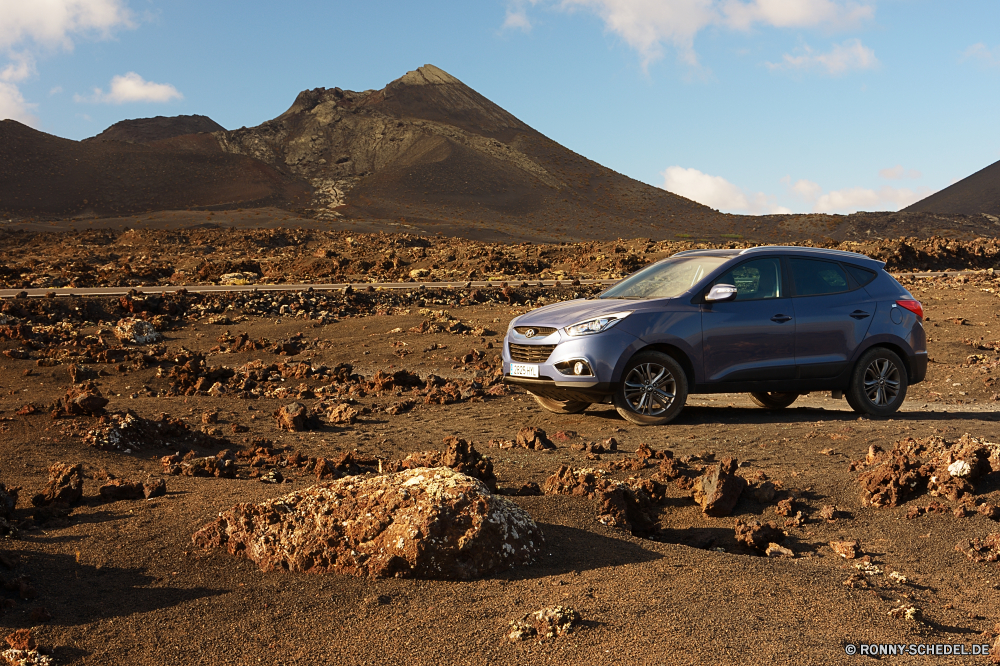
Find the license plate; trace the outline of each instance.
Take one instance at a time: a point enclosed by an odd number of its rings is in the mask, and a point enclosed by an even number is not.
[[[510,370],[510,376],[532,378],[538,378],[538,366],[534,364],[515,363],[511,363]]]

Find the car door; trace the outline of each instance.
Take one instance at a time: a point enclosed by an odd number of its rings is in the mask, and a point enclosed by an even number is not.
[[[876,309],[876,303],[863,288],[857,288],[839,262],[811,258],[793,257],[788,259],[794,293],[794,304],[796,320],[795,343],[798,377],[804,379],[835,377],[845,371],[855,351],[866,335]]]
[[[737,296],[733,301],[702,304],[702,323],[703,365],[706,382],[762,381],[795,378],[795,320],[791,300],[785,292],[781,257],[771,256],[749,260],[738,265],[713,281],[712,284],[734,284],[737,288]]]

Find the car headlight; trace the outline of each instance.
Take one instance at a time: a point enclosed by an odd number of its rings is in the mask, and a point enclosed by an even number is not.
[[[604,315],[598,318],[585,321],[566,327],[565,332],[571,336],[579,336],[600,333],[612,327],[629,315],[632,311],[625,311]]]

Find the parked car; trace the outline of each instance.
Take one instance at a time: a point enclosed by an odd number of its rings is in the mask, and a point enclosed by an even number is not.
[[[696,250],[681,252],[638,271],[597,296],[544,306],[512,320],[503,345],[504,382],[524,387],[547,411],[578,414],[594,403],[613,403],[622,417],[636,424],[663,424],[678,416],[689,394],[749,392],[755,403],[770,410],[789,406],[801,395],[814,391],[831,391],[835,397],[845,397],[855,411],[875,416],[889,416],[903,404],[908,386],[924,379],[928,365],[922,305],[884,269],[884,263],[858,253],[802,247],[763,246],[740,250]]]

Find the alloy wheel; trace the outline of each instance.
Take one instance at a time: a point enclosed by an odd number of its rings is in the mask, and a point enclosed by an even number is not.
[[[658,416],[667,411],[674,401],[677,389],[675,379],[669,370],[663,366],[653,362],[645,362],[636,366],[628,373],[624,383],[624,396],[632,410],[638,414],[650,416]]]
[[[877,406],[885,406],[891,404],[897,397],[900,387],[900,376],[899,369],[887,358],[877,358],[866,368],[864,376],[864,391],[871,403]]]

